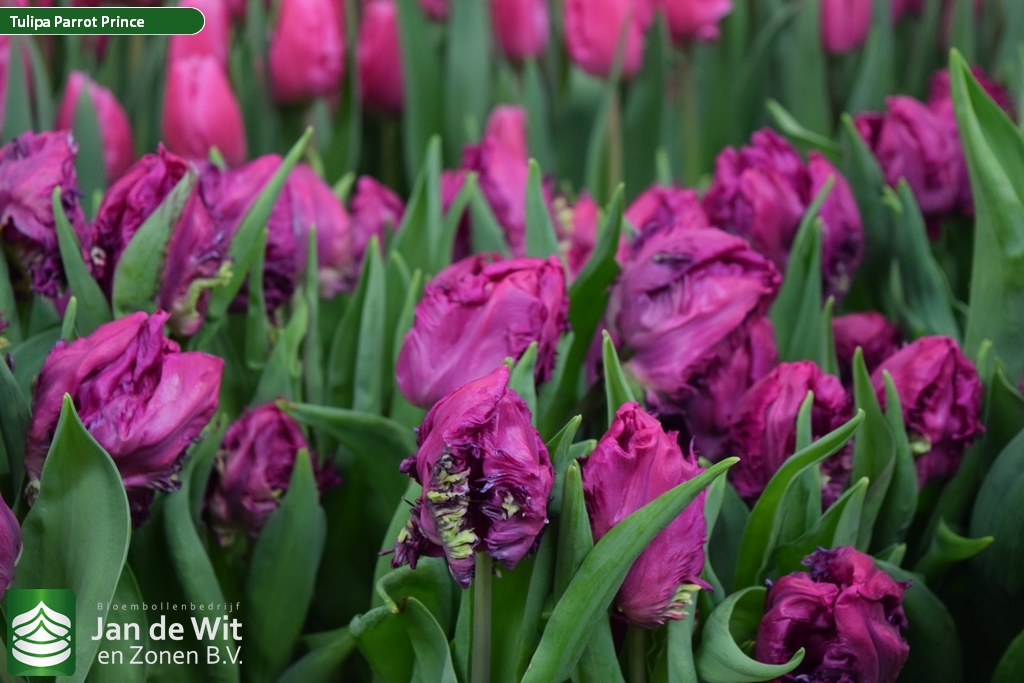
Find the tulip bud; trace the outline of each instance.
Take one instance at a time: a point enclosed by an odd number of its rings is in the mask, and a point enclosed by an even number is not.
[[[940,118],[924,104],[906,96],[887,97],[887,111],[881,114],[862,114],[855,117],[856,127],[874,153],[882,168],[887,183],[895,187],[902,177],[908,182],[925,217],[933,221],[940,219],[955,208],[960,194],[957,141],[950,137]]]
[[[15,566],[22,549],[22,539],[21,530],[16,517],[4,501],[0,500],[0,600],[13,584],[15,576]]]
[[[198,33],[190,35],[172,35],[169,40],[167,61],[172,62],[194,56],[209,56],[215,58],[218,63],[226,72],[229,66],[230,10],[227,0],[185,0],[180,6],[194,7],[203,13],[205,20],[204,26]]]
[[[93,225],[93,238],[95,242],[92,253],[94,275],[109,296],[112,290],[115,268],[124,250],[138,229],[163,201],[188,170],[189,161],[169,152],[160,144],[155,154],[146,154],[128,169],[105,193]]]
[[[356,184],[356,189],[350,204],[353,246],[353,258],[356,264],[362,263],[366,248],[372,236],[377,236],[381,244],[385,244],[390,236],[396,232],[401,222],[405,208],[402,199],[389,188],[370,176],[361,176]]]
[[[244,412],[242,416],[227,429],[217,453],[206,494],[205,508],[210,524],[222,545],[230,545],[240,532],[254,539],[279,505],[288,488],[298,451],[310,448],[298,424],[272,402]],[[331,462],[319,467],[315,455],[311,455],[315,476],[320,493],[341,482]]]
[[[570,57],[575,64],[591,75],[604,78],[610,75],[620,41],[620,36],[625,26],[625,49],[622,67],[622,76],[632,76],[639,68],[643,57],[644,35],[643,17],[650,12],[642,8],[642,0],[565,0],[564,7],[565,42]]]
[[[119,178],[134,161],[134,153],[131,128],[127,115],[112,93],[107,89],[95,83],[86,75],[79,71],[73,71],[68,79],[63,98],[57,113],[54,128],[59,129],[73,129],[78,99],[84,85],[94,105],[103,145],[103,153],[108,182]]]
[[[354,288],[357,274],[356,261],[353,256],[353,231],[348,214],[331,188],[310,167],[298,163],[291,172],[286,183],[287,197],[278,199],[278,203],[290,201],[291,217],[291,231],[282,226],[279,234],[282,242],[287,242],[289,237],[296,241],[296,276],[300,277],[305,273],[307,265],[308,238],[310,227],[316,225],[318,256],[318,278],[320,297],[330,300],[343,291],[349,291]]]
[[[548,8],[546,0],[490,0],[491,13],[494,31],[501,49],[509,59],[520,61],[530,57],[537,57],[543,53],[548,42],[549,26]]]
[[[609,428],[591,455],[581,461],[584,495],[595,543],[621,521],[662,494],[702,473],[694,454],[685,457],[678,444],[675,432],[665,432],[659,422],[633,402],[619,407]],[[704,507],[706,493],[702,491],[696,500],[655,537],[634,562],[616,596],[615,605],[631,623],[651,630],[669,620],[684,619],[689,613],[685,611],[693,593],[702,588],[710,588],[700,577],[704,562],[704,545],[707,535]]]
[[[419,0],[420,6],[429,18],[436,21],[443,21],[448,18],[450,11],[450,0]]]
[[[765,314],[778,291],[782,278],[769,261],[751,249],[744,240],[713,228],[687,228],[674,224],[670,227],[644,231],[632,242],[618,282],[612,292],[607,315],[626,347],[633,352],[626,366],[648,389],[671,399],[681,399],[693,391],[692,380],[706,374],[709,367],[722,363],[744,342],[752,325]]]
[[[821,15],[821,39],[825,50],[831,54],[840,54],[860,47],[866,39],[871,26],[872,12],[872,0],[822,0],[820,9]]]
[[[273,98],[279,103],[299,103],[336,93],[340,87],[345,67],[344,16],[339,16],[334,2],[330,0],[281,0],[278,19],[270,40],[269,61]]]
[[[400,469],[422,485],[423,493],[411,510],[410,519],[396,541],[392,566],[415,565],[419,556],[445,556],[452,576],[464,588],[470,585],[474,567],[474,552],[484,552],[511,569],[532,549],[547,522],[546,507],[555,477],[544,442],[531,424],[531,413],[520,396],[507,387],[509,369],[503,364],[486,375],[459,388],[442,398],[429,410],[419,430],[419,451],[402,462]]]
[[[404,395],[413,404],[426,408],[464,384],[487,374],[509,357],[517,360],[534,341],[539,342],[535,378],[539,383],[548,379],[554,365],[556,348],[561,334],[567,329],[568,302],[563,267],[557,258],[521,258],[503,261],[487,255],[475,255],[456,263],[440,272],[425,288],[423,297],[415,310],[415,320],[403,343],[396,365],[397,384]]]
[[[742,460],[730,470],[729,477],[740,495],[749,502],[756,500],[775,473],[796,450],[796,425],[798,413],[809,391],[815,393],[811,413],[812,438],[817,439],[839,427],[852,417],[853,408],[851,399],[838,378],[823,372],[811,360],[792,363],[782,363],[746,391],[735,410],[724,452],[739,454]],[[850,447],[846,447],[821,464],[823,503],[825,508],[837,499],[848,482],[851,465]]]
[[[359,72],[359,83],[363,105],[367,108],[397,115],[402,112],[404,101],[402,59],[397,18],[397,9],[394,0],[371,0],[364,7],[358,34],[357,61]]]
[[[872,372],[885,360],[899,349],[901,338],[899,328],[887,320],[882,314],[871,311],[840,316],[833,319],[833,329],[837,358],[844,385],[852,386],[852,367],[855,350],[860,346],[868,373]]]
[[[91,237],[80,203],[74,164],[78,147],[69,131],[38,133],[26,132],[0,148],[0,234],[27,275],[33,290],[56,301],[64,298],[66,285],[61,257],[59,252],[52,203],[54,187],[61,187],[61,206],[85,250],[90,247]],[[87,251],[83,257],[90,261]]]
[[[204,161],[208,158],[210,148],[216,146],[230,167],[244,163],[246,155],[246,141],[241,111],[224,71],[214,57],[193,56],[169,63],[162,115],[162,127],[164,142],[171,151],[191,160]]]
[[[155,491],[174,491],[180,486],[178,474],[185,451],[197,438],[216,410],[223,366],[222,359],[199,352],[181,352],[178,344],[165,337],[162,329],[169,316],[161,310],[150,316],[141,311],[100,326],[90,335],[69,343],[60,340],[47,358],[36,382],[31,422],[27,436],[25,462],[30,492],[37,491],[45,459],[59,418],[64,394],[70,394],[83,424],[100,445],[109,453],[121,473],[136,526],[146,519]]]
[[[811,181],[809,201],[814,199],[831,177],[833,185],[818,214],[825,226],[822,249],[822,266],[826,296],[840,297],[848,291],[863,253],[864,243],[864,232],[860,212],[848,182],[825,157],[816,151],[811,151],[808,158],[808,169]]]
[[[661,0],[665,15],[673,40],[679,44],[695,39],[706,41],[717,40],[720,34],[718,23],[732,11],[732,0]]]
[[[902,605],[906,584],[894,581],[888,574],[876,567],[871,557],[851,547],[842,547],[835,550],[819,549],[803,560],[811,573],[798,572],[779,578],[768,590],[764,616],[759,625],[755,647],[756,660],[771,664],[787,663],[798,649],[804,648],[804,658],[795,670],[776,680],[785,682],[808,681],[856,681],[860,683],[895,683],[909,653],[909,646],[901,633],[909,626]]]
[[[904,419],[917,470],[919,483],[922,487],[932,481],[944,481],[952,477],[958,469],[966,447],[983,428],[979,421],[982,387],[977,370],[952,338],[941,336],[921,337],[884,360],[873,373],[872,382],[883,409],[887,403],[883,372],[891,375],[902,405]]]
[[[709,220],[695,191],[655,184],[646,190],[625,210],[624,215],[639,234],[649,228],[666,228],[676,224],[682,227],[698,227],[702,228],[713,227]]]

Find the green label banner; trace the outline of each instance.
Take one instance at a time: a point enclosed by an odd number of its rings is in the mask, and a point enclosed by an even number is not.
[[[35,8],[1,7],[0,12],[0,34],[19,34],[28,35],[61,34],[96,35],[109,34],[166,35],[185,35],[198,33],[206,22],[201,10],[189,7],[89,7]]]

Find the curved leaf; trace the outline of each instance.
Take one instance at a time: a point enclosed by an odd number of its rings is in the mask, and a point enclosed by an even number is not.
[[[415,669],[422,680],[441,683],[457,683],[456,677],[446,636],[429,610],[415,597],[408,597],[401,614],[416,655]]]
[[[92,277],[84,260],[81,245],[63,209],[61,201],[61,188],[58,186],[53,189],[52,204],[59,249],[69,288],[78,300],[78,307],[76,325],[80,336],[86,336],[92,333],[96,328],[112,319],[109,305],[99,285]]]
[[[341,666],[355,647],[355,642],[349,633],[349,629],[345,627],[332,632],[332,637],[309,652],[287,668],[278,679],[278,683],[330,683],[339,680]]]
[[[536,160],[531,159],[529,163],[529,173],[525,196],[526,214],[526,256],[545,258],[559,253],[558,246],[558,240],[543,192],[542,177],[542,172]]]
[[[627,403],[635,401],[634,395],[619,361],[612,339],[607,331],[602,331],[602,353],[604,369],[608,424],[611,424],[618,409]]]

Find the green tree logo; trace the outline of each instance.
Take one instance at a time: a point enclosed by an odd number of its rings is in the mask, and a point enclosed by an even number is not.
[[[6,595],[8,622],[8,673],[17,676],[73,675],[76,667],[75,652],[75,595],[71,589],[11,589]]]

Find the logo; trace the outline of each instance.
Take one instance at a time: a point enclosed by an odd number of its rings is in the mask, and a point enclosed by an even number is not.
[[[68,589],[13,589],[6,592],[8,623],[8,674],[16,676],[29,676],[72,675],[76,669],[75,652],[75,592]]]

